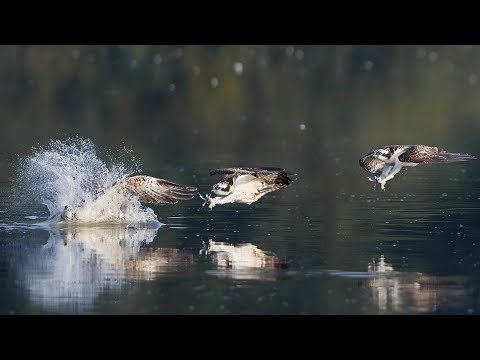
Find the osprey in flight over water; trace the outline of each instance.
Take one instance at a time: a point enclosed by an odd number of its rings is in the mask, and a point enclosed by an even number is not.
[[[393,178],[402,168],[407,166],[412,167],[416,166],[421,163],[429,164],[430,163],[446,163],[476,159],[476,157],[467,154],[457,153],[450,153],[440,148],[423,145],[388,145],[377,149],[359,159],[359,165],[367,171],[376,175],[375,180],[369,179],[369,180],[378,182],[385,191],[385,183]]]
[[[266,167],[253,168],[249,167],[235,167],[233,168],[224,168],[212,170],[209,175],[223,175],[221,181],[213,185],[211,192],[219,196],[213,197],[207,194],[205,198],[200,195],[205,201],[204,205],[208,202],[211,210],[216,204],[239,203],[250,204],[256,201],[266,194],[279,189],[290,185],[294,180],[295,174],[282,168]]]
[[[101,195],[96,201],[97,202],[105,196],[113,194],[120,195],[126,199],[132,196],[137,197],[142,203],[163,204],[174,204],[181,200],[191,200],[197,193],[197,188],[171,182],[166,180],[144,175],[129,176],[116,183]],[[76,219],[76,215],[74,211],[65,205],[61,218],[64,220],[72,220]]]

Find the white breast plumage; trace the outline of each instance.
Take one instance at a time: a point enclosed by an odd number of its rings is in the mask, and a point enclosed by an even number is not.
[[[212,170],[210,175],[220,174],[224,175],[221,182],[213,185],[212,189],[212,193],[219,196],[213,197],[208,194],[205,197],[201,196],[205,201],[204,205],[208,203],[210,209],[219,204],[236,203],[251,204],[256,201],[269,192],[275,191],[292,183],[294,174],[283,169],[277,168],[251,168],[240,167],[236,168],[227,168]],[[228,188],[228,191],[219,191],[219,189],[225,189]]]

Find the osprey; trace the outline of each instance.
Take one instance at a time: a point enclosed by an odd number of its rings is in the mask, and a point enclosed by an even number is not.
[[[112,195],[127,200],[132,197],[137,197],[142,203],[161,204],[174,204],[181,200],[189,200],[193,198],[197,192],[197,188],[175,183],[162,179],[144,175],[133,175],[125,178],[116,183],[105,191],[101,196],[97,198],[91,206],[92,209],[101,204],[103,205],[103,201]],[[65,205],[60,217],[64,220],[78,220],[77,214],[72,209]]]
[[[385,183],[393,178],[402,168],[407,166],[412,167],[416,166],[421,163],[443,163],[472,160],[477,158],[468,154],[456,153],[450,153],[441,148],[422,145],[388,145],[377,149],[359,159],[359,165],[367,171],[376,175],[375,180],[369,179],[369,180],[378,182],[385,191]]]
[[[234,167],[232,168],[221,168],[210,171],[211,176],[219,174],[223,176],[221,181],[213,185],[211,192],[219,196],[213,197],[207,194],[205,198],[199,195],[205,201],[204,205],[208,203],[211,210],[216,204],[239,203],[250,204],[256,201],[266,194],[292,184],[295,174],[284,169],[271,167],[260,167],[256,168],[246,167]]]

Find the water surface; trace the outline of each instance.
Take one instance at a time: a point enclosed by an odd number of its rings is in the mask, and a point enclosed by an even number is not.
[[[379,145],[421,143],[480,156],[477,66],[480,55],[478,47],[374,46],[283,46],[208,47],[194,46],[0,47],[1,109],[0,168],[0,314],[477,314],[480,309],[479,287],[480,245],[480,169],[478,161],[411,167],[387,183],[385,192],[373,187],[357,160]],[[66,201],[81,201],[76,174],[89,178],[92,169],[102,169],[106,185],[133,170],[196,187],[205,195],[216,180],[208,172],[216,167],[235,166],[282,166],[298,174],[293,186],[268,194],[252,205],[234,204],[205,208],[200,197],[173,205],[132,206],[129,215],[158,220],[158,227],[105,223],[76,226],[47,223],[51,213]],[[25,161],[56,140],[62,143],[76,136],[91,142],[94,153],[89,160],[54,175],[25,172]]]

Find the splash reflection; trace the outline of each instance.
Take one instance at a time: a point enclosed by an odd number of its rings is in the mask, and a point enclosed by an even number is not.
[[[374,276],[363,280],[361,284],[368,290],[369,297],[379,311],[389,313],[403,312],[434,313],[475,313],[479,311],[480,298],[479,293],[479,283],[460,276],[433,276],[421,273],[406,273],[395,271],[391,265],[385,262],[383,254],[378,262],[372,261],[368,266],[368,272]]]
[[[168,273],[180,271],[194,264],[193,253],[174,248],[155,248],[150,245],[157,234],[158,228],[129,228],[114,226],[116,227],[71,227],[60,229],[51,229],[48,241],[38,252],[32,253],[21,270],[23,283],[30,293],[30,297],[35,304],[62,312],[88,312],[97,297],[108,290],[114,292],[127,291],[138,284],[135,280],[151,280]]]
[[[208,244],[204,244],[204,248],[199,252],[208,257],[217,268],[207,273],[223,278],[230,278],[238,280],[277,280],[285,274],[281,270],[288,267],[287,262],[283,259],[278,258],[275,254],[265,251],[250,243],[235,244],[230,244],[223,242],[216,242],[210,239]]]

